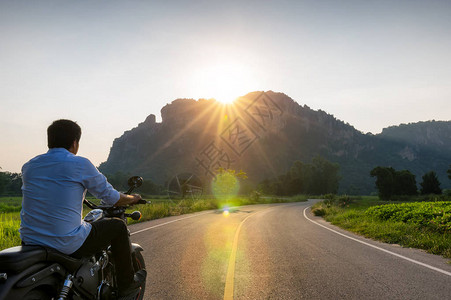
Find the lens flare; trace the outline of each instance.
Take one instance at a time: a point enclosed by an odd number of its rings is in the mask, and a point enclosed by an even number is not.
[[[212,183],[212,191],[214,195],[217,199],[227,201],[232,199],[238,194],[240,186],[238,179],[230,172],[226,170],[221,170],[214,179]]]

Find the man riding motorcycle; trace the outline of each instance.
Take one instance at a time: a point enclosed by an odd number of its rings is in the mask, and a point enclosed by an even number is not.
[[[20,233],[23,245],[41,245],[53,248],[65,254],[78,258],[91,255],[104,249],[110,244],[117,270],[118,277],[119,299],[125,299],[132,298],[138,294],[141,285],[145,283],[146,272],[141,270],[134,274],[131,257],[131,246],[126,225],[120,218],[111,218],[89,223],[85,222],[82,217],[83,201],[87,191],[107,204],[114,206],[123,206],[137,203],[141,198],[140,194],[128,195],[119,192],[110,185],[104,175],[100,173],[88,159],[76,155],[78,151],[81,134],[81,127],[73,121],[61,119],[53,122],[47,129],[49,151],[32,159],[23,166],[22,171],[23,184],[22,189],[23,195]]]

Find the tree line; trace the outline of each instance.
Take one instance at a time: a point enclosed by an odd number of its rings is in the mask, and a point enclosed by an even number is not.
[[[442,194],[441,184],[435,172],[433,171],[429,171],[422,176],[422,181],[420,184],[420,190],[418,190],[415,175],[407,170],[400,170],[398,171],[391,167],[386,167],[378,166],[371,170],[369,175],[376,178],[376,187],[378,190],[378,194],[381,199],[387,200],[391,199],[395,196],[409,196],[421,194],[424,195],[431,194],[435,194],[439,195]],[[451,164],[450,167],[447,171],[448,177],[451,181]]]
[[[339,175],[339,164],[331,162],[320,156],[317,156],[312,159],[311,163],[304,163],[300,161],[295,161],[288,172],[277,177],[263,180],[258,186],[258,190],[265,194],[272,195],[289,196],[299,194],[309,194],[316,195],[332,193],[337,193],[339,185],[340,176]]]
[[[0,196],[22,196],[21,186],[22,187],[22,173],[0,172]],[[108,180],[117,190],[124,191],[128,191],[128,184],[127,186],[128,179],[132,175],[120,172],[114,174],[106,175]],[[157,195],[165,193],[165,190],[163,186],[155,184],[151,180],[145,179],[142,186],[139,189],[139,193],[150,195]]]
[[[271,179],[265,179],[258,186],[259,191],[269,195],[289,196],[299,194],[321,195],[322,194],[337,193],[340,179],[339,172],[339,164],[331,162],[320,156],[315,156],[310,163],[304,163],[300,161],[295,161],[287,173],[281,175]],[[369,176],[376,177],[376,188],[381,199],[390,199],[397,196],[424,194],[442,194],[442,190],[437,175],[434,171],[430,171],[423,175],[419,191],[417,185],[415,175],[407,170],[400,170],[398,171],[391,167],[385,167],[379,166],[372,169]],[[0,172],[0,196],[21,196],[22,177],[20,173],[4,172]],[[117,189],[123,191],[128,191],[127,180],[132,175],[120,172],[116,172],[118,173],[106,175],[109,182]],[[165,187],[154,183],[146,178],[138,192],[149,195],[158,195],[165,194]],[[451,164],[447,172],[448,177],[451,181]]]
[[[21,196],[22,194],[21,188],[22,186],[22,177],[20,173],[4,172],[0,172],[0,195],[7,196]]]
[[[117,172],[113,174],[106,174],[109,183],[116,189],[124,192],[129,189],[128,184],[128,179],[133,176],[129,173]],[[155,183],[149,179],[144,178],[143,183],[136,192],[147,195],[160,195],[166,193],[166,188],[161,185]]]

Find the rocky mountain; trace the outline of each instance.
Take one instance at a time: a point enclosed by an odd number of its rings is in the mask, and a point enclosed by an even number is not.
[[[414,147],[427,147],[435,149],[441,152],[445,152],[451,150],[451,122],[447,121],[434,121],[421,122],[405,124],[402,124],[398,126],[392,126],[384,129],[380,135],[381,136],[387,139],[404,142]]]
[[[375,191],[374,180],[369,174],[370,170],[377,166],[391,166],[397,169],[408,169],[417,176],[417,183],[421,182],[421,176],[431,170],[435,170],[442,184],[442,188],[450,188],[451,183],[445,172],[451,163],[451,122],[425,122],[386,128],[378,135],[364,134],[348,124],[321,110],[315,111],[305,105],[301,106],[284,93],[266,92],[252,92],[236,100],[233,105],[224,105],[213,99],[177,99],[161,109],[162,123],[156,123],[154,115],[150,115],[145,121],[113,141],[108,160],[99,167],[105,174],[112,174],[119,171],[142,175],[162,185],[178,173],[193,173],[200,177],[206,186],[209,183],[219,167],[245,171],[249,178],[248,183],[256,184],[264,179],[274,177],[286,172],[296,160],[307,162],[316,155],[320,155],[333,162],[340,163],[341,170],[340,192],[367,194]]]

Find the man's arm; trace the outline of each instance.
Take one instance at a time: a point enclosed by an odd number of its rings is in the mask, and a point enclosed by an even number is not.
[[[83,174],[81,182],[84,187],[92,194],[97,198],[102,200],[105,204],[115,206],[124,206],[132,204],[136,204],[138,201],[142,199],[140,195],[136,194],[130,195],[118,192],[117,190],[113,188],[104,175],[98,171],[96,167],[87,159],[82,157],[77,156],[79,163],[78,165],[81,169],[80,173]]]
[[[120,197],[118,201],[114,204],[115,207],[120,206],[124,206],[132,204],[136,204],[138,201],[142,199],[140,195],[139,194],[135,194],[129,195],[122,193],[120,193]]]

